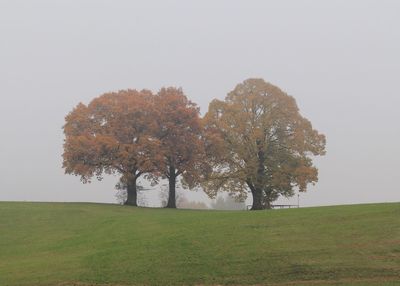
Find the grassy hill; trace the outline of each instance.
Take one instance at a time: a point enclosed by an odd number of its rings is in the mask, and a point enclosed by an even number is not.
[[[206,211],[149,209],[100,204],[68,203],[17,203],[5,202],[0,204],[0,285],[220,285],[400,285],[400,203],[392,204],[357,205],[250,212]]]

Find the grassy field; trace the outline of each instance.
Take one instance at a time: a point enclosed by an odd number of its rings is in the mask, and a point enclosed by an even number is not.
[[[0,285],[149,285],[400,285],[400,203],[342,206],[251,212],[203,211],[136,208],[102,204],[66,203],[20,203],[2,202],[0,206]]]

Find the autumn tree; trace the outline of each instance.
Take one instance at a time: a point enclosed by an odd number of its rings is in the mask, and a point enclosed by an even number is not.
[[[252,210],[257,210],[271,207],[271,203],[280,196],[289,197],[293,195],[296,188],[300,191],[305,192],[308,184],[318,182],[318,169],[313,165],[312,157],[318,155],[325,155],[325,137],[314,129],[309,121],[300,114],[295,99],[287,94],[277,87],[260,79],[248,79],[234,88],[226,97],[225,101],[217,100],[212,101],[204,118],[205,127],[210,143],[208,161],[212,166],[212,172],[207,175],[203,183],[205,190],[211,197],[215,196],[219,190],[227,191],[240,197],[245,197],[250,191],[253,198]]]
[[[94,176],[101,181],[103,174],[120,174],[120,182],[126,185],[127,191],[127,199],[125,204],[137,206],[137,179],[143,174],[153,171],[154,167],[152,160],[157,159],[158,141],[150,136],[150,131],[154,126],[152,117],[153,95],[148,91],[124,90],[119,92],[107,93],[91,101],[87,106],[81,103],[76,106],[66,117],[66,122],[63,128],[65,136],[63,159],[63,165],[65,173],[80,176],[83,183],[90,182]]]
[[[203,161],[205,153],[203,144],[201,120],[199,114],[199,108],[185,96],[182,90],[172,87],[160,89],[155,98],[155,110],[154,117],[157,122],[157,128],[154,134],[160,145],[158,157],[154,162],[156,166],[156,171],[152,173],[154,177],[159,177],[168,179],[169,185],[169,194],[167,208],[176,208],[176,184],[177,180],[181,175],[184,186],[193,187],[198,181],[198,174],[199,166]]]

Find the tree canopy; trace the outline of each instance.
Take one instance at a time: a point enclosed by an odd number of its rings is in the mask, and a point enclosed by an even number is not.
[[[318,170],[313,164],[312,157],[325,154],[325,137],[312,127],[311,122],[301,115],[294,98],[275,86],[260,79],[248,79],[238,85],[226,96],[225,100],[214,100],[210,103],[208,111],[201,119],[198,106],[188,99],[182,89],[173,87],[162,88],[157,94],[147,90],[124,90],[104,94],[94,99],[87,105],[80,103],[67,115],[64,127],[65,138],[63,158],[63,165],[66,173],[79,176],[84,183],[90,182],[93,177],[101,180],[104,174],[120,174],[119,183],[127,188],[126,204],[137,205],[137,179],[143,175],[156,184],[160,178],[169,180],[169,195],[167,207],[176,208],[176,183],[178,178],[182,178],[183,186],[191,188],[201,185],[210,197],[215,197],[219,191],[226,191],[240,199],[246,198],[248,193],[252,193],[253,201],[252,210],[270,208],[272,202],[280,196],[291,197],[296,190],[305,192],[309,183],[313,184],[318,181]]]
[[[167,207],[172,208],[176,208],[176,180],[182,174],[184,186],[194,187],[199,181],[199,174],[196,167],[204,161],[205,155],[201,121],[197,105],[189,100],[181,89],[170,87],[168,88],[162,88],[157,94],[155,98],[156,103],[154,117],[156,121],[157,127],[154,135],[160,143],[158,160],[155,164],[157,169],[153,173],[154,176],[168,179],[169,183],[169,197]]]
[[[103,174],[120,173],[122,182],[127,185],[128,195],[126,204],[137,205],[136,198],[136,181],[142,174],[154,171],[154,160],[158,155],[159,142],[150,136],[153,125],[151,110],[153,105],[153,94],[148,91],[124,90],[113,93],[107,93],[91,101],[88,106],[81,103],[76,106],[73,111],[66,116],[66,123],[64,127],[65,138],[63,158],[63,166],[67,174],[79,175],[84,183],[89,182],[94,176],[101,181]]]
[[[224,101],[218,100],[212,101],[204,118],[204,123],[211,146],[209,153],[208,160],[212,167],[212,172],[207,175],[203,185],[206,192],[211,196],[215,196],[218,191],[222,190],[245,198],[249,190],[253,197],[252,209],[269,208],[271,203],[281,195],[288,197],[293,195],[296,188],[300,191],[306,191],[308,184],[318,182],[318,171],[312,161],[312,156],[325,154],[325,136],[317,132],[308,120],[301,115],[294,98],[288,95],[277,87],[260,79],[248,79],[234,88],[227,96]]]

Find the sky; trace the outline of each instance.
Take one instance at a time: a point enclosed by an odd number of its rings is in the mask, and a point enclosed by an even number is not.
[[[400,201],[399,173],[400,167],[400,93],[400,1],[375,0],[287,1],[227,0],[177,1],[136,1],[64,0],[34,1],[0,0],[0,201],[56,201],[115,202],[115,177],[107,177],[101,182],[82,184],[78,177],[64,174],[61,157],[64,139],[62,129],[64,118],[79,102],[88,103],[94,98],[106,92],[129,88],[158,90],[163,86],[182,87],[189,98],[200,106],[202,114],[206,113],[210,101],[215,98],[221,99],[240,82],[251,77],[263,78],[295,97],[302,114],[312,122],[314,127],[327,137],[327,155],[314,160],[319,170],[319,182],[306,193],[300,195],[300,206],[309,206]],[[207,199],[201,192],[185,191],[186,196],[194,200]],[[150,202],[157,206],[158,188],[148,193]],[[296,198],[280,199],[279,203],[298,203]]]

